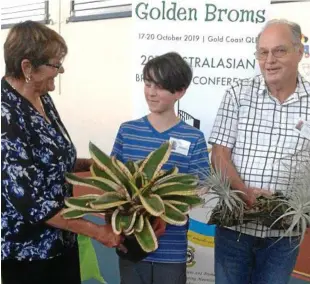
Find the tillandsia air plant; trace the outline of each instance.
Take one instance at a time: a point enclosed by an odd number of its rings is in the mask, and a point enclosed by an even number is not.
[[[211,169],[211,172],[204,174],[205,177],[200,186],[205,189],[205,193],[213,195],[207,202],[208,203],[214,200],[218,200],[217,204],[213,210],[210,218],[207,224],[214,224],[224,226],[231,226],[239,224],[243,222],[244,203],[238,194],[242,194],[242,192],[231,190],[230,183],[225,174],[222,174],[220,170],[215,171]]]
[[[63,217],[68,219],[79,218],[86,214],[93,213],[103,213],[111,217],[111,223],[114,233],[119,234],[123,234],[127,236],[134,235],[143,251],[148,252],[152,252],[158,248],[158,242],[151,224],[153,216],[160,218],[169,224],[176,225],[183,225],[187,223],[188,219],[187,215],[192,207],[202,204],[202,200],[198,195],[199,191],[198,186],[198,178],[194,175],[178,173],[178,168],[174,167],[167,171],[162,170],[162,166],[168,161],[171,151],[171,144],[168,142],[164,143],[161,147],[151,153],[143,160],[135,162],[129,161],[125,164],[113,157],[108,156],[96,146],[90,142],[89,149],[93,162],[91,169],[91,177],[82,178],[71,173],[66,173],[66,181],[72,184],[92,187],[101,190],[103,194],[94,194],[77,197],[72,197],[65,200],[67,208],[62,212]]]
[[[208,202],[214,199],[218,200],[217,204],[212,211],[208,224],[214,224],[227,227],[244,224],[253,221],[258,221],[262,224],[272,229],[277,229],[284,230],[286,236],[300,235],[302,240],[306,231],[310,226],[310,161],[306,161],[304,165],[303,175],[299,178],[294,179],[285,195],[281,192],[276,192],[270,196],[263,195],[258,197],[252,208],[248,208],[241,198],[244,193],[231,189],[229,181],[226,176],[219,171],[212,171],[206,178],[203,183],[202,187],[206,188],[205,192],[215,195]]]
[[[290,237],[296,232],[301,236],[301,241],[302,241],[306,232],[307,228],[310,228],[310,159],[307,159],[307,161],[302,162],[302,170],[300,170],[302,176],[293,180],[294,181],[290,183],[288,192],[285,198],[281,198],[278,205],[274,208],[274,212],[275,210],[281,211],[282,214],[273,222],[271,227],[281,224],[281,227],[285,227],[286,235]],[[274,214],[273,210],[271,213]]]

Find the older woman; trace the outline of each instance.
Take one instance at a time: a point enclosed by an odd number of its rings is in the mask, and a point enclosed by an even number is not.
[[[76,170],[88,170],[90,164],[89,160],[76,159],[76,150],[48,92],[53,91],[55,87],[54,79],[60,73],[65,73],[62,63],[67,51],[67,46],[63,38],[53,30],[39,23],[29,21],[15,25],[10,31],[4,45],[4,56],[6,67],[6,74],[2,80],[1,93],[2,123],[1,155],[2,179],[2,254],[2,278],[3,284],[44,283],[67,283],[73,284],[80,283],[78,251],[76,237],[77,233],[92,237],[107,246],[112,247],[118,246],[120,242],[119,236],[114,235],[110,225],[104,225],[100,226],[82,219],[72,220],[66,220],[61,217],[60,213],[64,205],[64,198],[72,195],[72,187],[65,182],[64,173]]]

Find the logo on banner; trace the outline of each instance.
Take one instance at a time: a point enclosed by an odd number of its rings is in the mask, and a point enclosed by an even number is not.
[[[191,246],[188,246],[187,251],[187,266],[189,267],[193,267],[196,263],[195,259],[194,261],[195,255],[195,248]]]
[[[305,44],[308,43],[308,37],[303,34],[301,40],[301,41],[304,45],[304,55],[307,59],[308,58],[310,57],[309,44]]]

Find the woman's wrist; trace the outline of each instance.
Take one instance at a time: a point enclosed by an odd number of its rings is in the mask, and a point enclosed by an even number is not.
[[[74,232],[73,233],[85,235],[92,238],[96,236],[98,234],[99,228],[100,226],[96,224],[86,220],[82,219],[65,219],[61,216],[61,212],[59,212],[59,213],[48,220],[47,219],[46,223],[51,226],[68,231]]]

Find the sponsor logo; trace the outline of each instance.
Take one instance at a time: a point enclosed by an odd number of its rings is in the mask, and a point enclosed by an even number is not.
[[[309,45],[308,42],[309,38],[303,34],[301,40],[301,41],[304,45],[304,55],[307,59],[308,58],[310,57]]]
[[[191,246],[188,246],[187,253],[187,265],[188,267],[192,267],[196,264],[195,257],[195,248]]]

